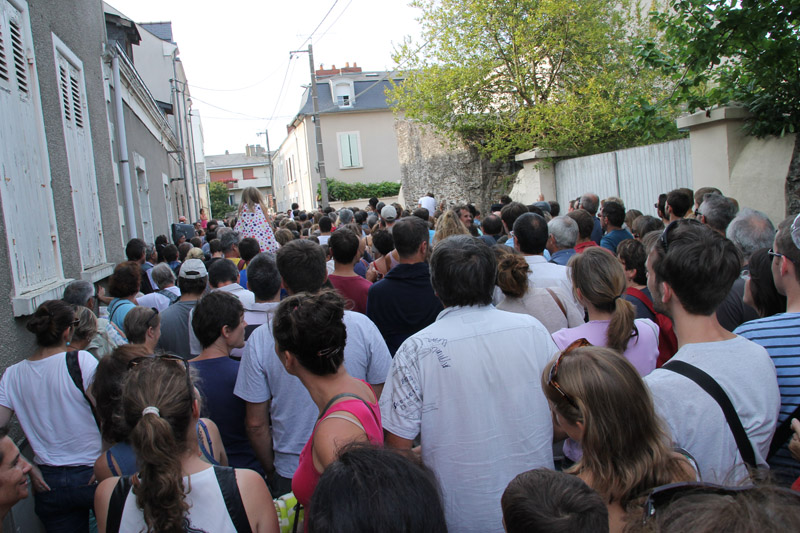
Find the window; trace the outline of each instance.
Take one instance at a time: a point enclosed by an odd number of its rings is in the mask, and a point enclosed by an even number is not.
[[[236,205],[235,198],[235,194],[231,193],[230,192],[228,196],[228,200],[227,204],[231,206]]]
[[[254,169],[252,168],[244,168],[246,169],[242,169],[243,179],[247,180],[248,179],[255,179],[254,174]]]
[[[354,88],[352,80],[341,80],[334,82],[332,80],[334,100],[339,107],[351,107],[354,102]]]
[[[337,134],[339,146],[340,166],[341,169],[352,168],[358,168],[362,167],[359,132],[343,132]]]
[[[85,270],[103,264],[106,260],[98,192],[92,140],[85,94],[86,93],[82,61],[54,34],[52,36],[62,118],[62,123],[68,163],[72,196],[82,269]]]

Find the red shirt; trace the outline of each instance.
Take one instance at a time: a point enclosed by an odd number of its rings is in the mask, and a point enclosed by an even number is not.
[[[327,277],[336,290],[348,301],[346,308],[366,315],[367,300],[368,291],[372,283],[358,275],[350,277],[346,276],[331,275]]]
[[[575,249],[576,253],[581,253],[590,247],[598,247],[598,246],[595,242],[590,240],[591,241],[584,242],[576,245],[574,249]],[[607,251],[613,255],[613,252],[610,251],[605,248],[601,248]]]

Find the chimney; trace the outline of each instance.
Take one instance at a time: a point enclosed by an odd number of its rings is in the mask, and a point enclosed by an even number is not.
[[[249,157],[251,154],[251,149],[250,145],[246,145],[245,150],[245,155]]]
[[[225,150],[225,155],[229,155],[229,151],[227,150]]]
[[[349,68],[350,66],[349,62],[346,62],[345,64],[345,68]]]

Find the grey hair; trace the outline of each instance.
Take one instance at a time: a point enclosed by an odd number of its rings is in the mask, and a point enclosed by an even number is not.
[[[594,216],[597,212],[599,207],[599,198],[596,194],[592,193],[586,193],[581,197],[580,202],[582,208],[587,211]]]
[[[78,280],[71,282],[66,288],[62,300],[73,305],[85,306],[88,300],[95,295],[95,289],[92,283],[84,280]]]
[[[160,263],[152,268],[152,279],[160,290],[171,283],[175,284],[175,276],[173,271],[167,263]]]
[[[240,238],[240,234],[232,229],[228,228],[224,228],[217,231],[217,236],[220,240],[221,247],[223,252],[227,252],[231,249],[233,245],[238,245]]]
[[[731,240],[743,254],[746,263],[754,251],[763,248],[769,248],[773,245],[775,234],[775,229],[773,224],[767,216],[762,212],[748,208],[742,208],[727,228],[727,238]]]
[[[148,262],[152,256],[155,252],[156,249],[155,244],[148,244],[146,245],[145,258]]]
[[[345,208],[340,210],[338,215],[339,225],[344,225],[348,224],[353,220],[354,214],[352,210]]]
[[[704,197],[699,209],[707,224],[717,231],[725,232],[728,226],[736,215],[736,206],[732,201],[719,194],[713,193],[706,193]]]
[[[548,229],[550,233],[554,237],[557,247],[566,249],[574,248],[576,244],[579,232],[577,222],[571,218],[566,216],[558,216],[548,222]]]

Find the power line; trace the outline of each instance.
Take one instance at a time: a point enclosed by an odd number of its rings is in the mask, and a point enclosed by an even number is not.
[[[333,4],[317,26],[305,40],[301,45],[294,49],[298,49],[302,48],[305,44],[309,42],[318,29],[319,29],[338,2],[338,0],[334,0]]]
[[[239,115],[250,118],[264,120],[270,120],[265,117],[260,117],[226,109],[210,103],[199,98],[193,95],[191,99],[201,102],[214,108],[228,113]]]
[[[350,5],[352,4],[353,0],[350,0],[348,3],[336,18],[320,36],[317,40],[317,43],[319,43],[336,23],[347,10]]]

